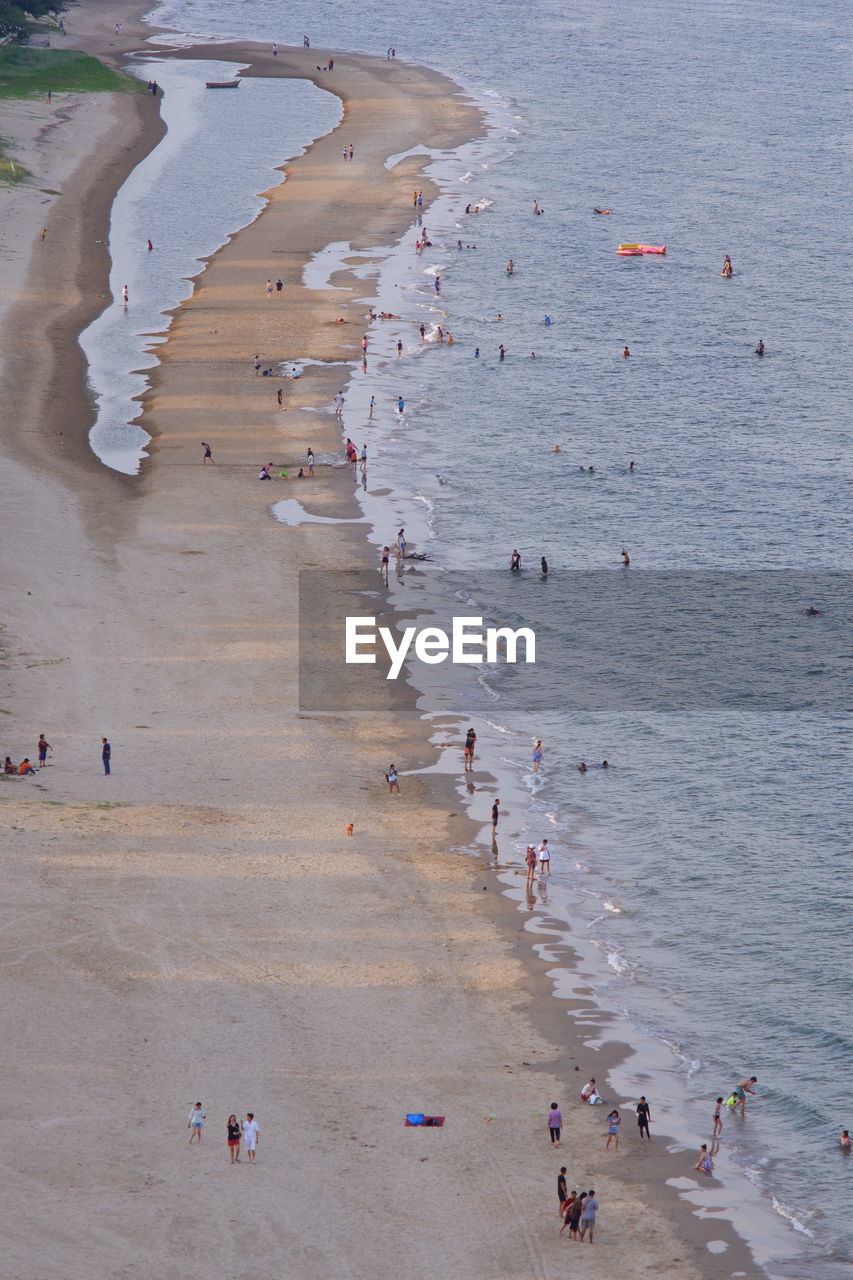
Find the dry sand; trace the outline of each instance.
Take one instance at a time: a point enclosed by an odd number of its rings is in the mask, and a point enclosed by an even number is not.
[[[296,493],[317,514],[353,514],[351,476],[325,469],[299,487],[257,483],[258,462],[288,463],[341,444],[332,416],[304,415],[295,405],[329,406],[336,379],[322,372],[302,379],[288,413],[277,411],[272,380],[253,377],[252,355],[357,358],[362,315],[355,303],[301,288],[301,263],[330,241],[386,244],[409,220],[414,166],[385,171],[384,158],[418,143],[448,145],[479,130],[479,121],[437,74],[339,54],[332,86],[345,100],[344,124],[291,164],[261,217],[215,256],[175,320],[141,420],[156,441],[139,480],[108,474],[86,451],[89,414],[70,337],[98,303],[84,282],[104,281],[105,259],[93,242],[125,164],[157,135],[135,99],[117,103],[109,156],[97,139],[88,162],[57,175],[63,188],[6,323],[3,410],[4,605],[7,677],[0,754],[31,755],[43,729],[55,751],[37,780],[4,780],[0,795],[5,1104],[16,1134],[9,1145],[2,1277],[18,1280],[215,1280],[562,1277],[581,1267],[590,1280],[754,1274],[734,1245],[722,1263],[696,1242],[732,1233],[688,1215],[662,1179],[688,1168],[650,1151],[604,1156],[601,1117],[578,1104],[575,1066],[591,1070],[508,902],[499,899],[485,863],[448,850],[471,838],[450,793],[408,774],[433,758],[413,720],[381,713],[339,719],[298,714],[296,571],[374,562],[349,526],[281,527],[269,517],[269,502]],[[595,1186],[602,1208],[594,1247],[557,1238],[556,1172],[566,1162],[571,1185]],[[225,1118],[255,1111],[262,1132],[256,1168],[227,1163]],[[267,74],[302,74],[322,58],[233,47],[233,56]],[[552,1097],[562,1102],[569,1134],[559,1156],[550,1150],[545,1116]],[[208,1114],[203,1146],[189,1147],[185,1119],[197,1097]],[[444,1129],[404,1128],[409,1110],[447,1115]],[[382,774],[392,757],[402,769],[402,796],[389,797]],[[267,302],[263,282],[284,272],[286,302]],[[113,775],[101,775],[100,735],[113,741]],[[201,466],[200,439],[212,442],[217,466]],[[97,33],[121,13],[101,5]],[[356,144],[355,163],[341,163],[342,141]],[[62,232],[64,251],[43,262]]]

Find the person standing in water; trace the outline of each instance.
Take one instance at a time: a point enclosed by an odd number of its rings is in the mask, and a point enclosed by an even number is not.
[[[533,768],[533,772],[538,773],[540,765],[544,759],[541,740],[536,740],[532,755]]]
[[[763,339],[759,339],[759,341],[755,349],[755,354],[762,356],[765,354],[765,345]]]
[[[511,556],[510,569],[513,572],[519,572],[521,569],[521,559],[520,552],[516,549],[514,549]]]
[[[723,267],[721,273],[722,276],[727,278],[733,276],[733,267],[729,255],[725,255]]]
[[[713,1126],[712,1137],[717,1138],[721,1135],[723,1127],[721,1113],[723,1103],[724,1099],[720,1096],[716,1101],[713,1113]]]
[[[739,1106],[745,1116],[745,1110],[746,1094],[748,1093],[754,1096],[754,1091],[751,1086],[757,1082],[757,1077],[753,1076],[749,1078],[741,1080],[732,1092],[732,1096],[735,1100],[731,1110],[735,1111]]]
[[[622,559],[623,565],[627,568],[630,564],[630,556],[626,548],[623,546],[620,552]]]
[[[638,1123],[639,1135],[642,1143],[644,1136],[651,1143],[651,1138],[649,1125],[650,1121],[650,1107],[646,1100],[645,1096],[641,1096],[636,1108]]]

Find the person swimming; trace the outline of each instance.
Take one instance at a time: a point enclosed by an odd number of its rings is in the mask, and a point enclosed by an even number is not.
[[[620,552],[622,559],[623,565],[627,568],[630,564],[630,556],[626,548],[623,546]]]
[[[759,339],[759,341],[755,349],[755,354],[762,356],[765,354],[765,345],[763,339]]]
[[[553,322],[551,316],[546,314],[544,318],[544,324],[547,326],[551,326]]]
[[[603,215],[607,215],[612,214],[613,211],[609,209],[602,209],[597,207],[592,211],[596,214]]]
[[[627,345],[624,348],[622,353],[623,357],[630,357],[631,353]]]
[[[818,610],[811,606],[809,608],[802,611],[804,616],[820,616],[821,611]]]

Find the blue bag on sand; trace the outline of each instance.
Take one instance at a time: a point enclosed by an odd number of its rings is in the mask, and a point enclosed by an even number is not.
[[[410,1114],[407,1114],[406,1119],[409,1125],[414,1126],[423,1125],[425,1117],[424,1113],[414,1113]]]

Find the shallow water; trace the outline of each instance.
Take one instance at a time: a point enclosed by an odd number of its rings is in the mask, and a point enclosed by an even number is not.
[[[137,472],[148,438],[144,430],[127,426],[127,402],[144,391],[146,383],[140,371],[156,365],[156,349],[164,333],[169,317],[163,313],[191,294],[191,279],[203,268],[203,260],[258,214],[265,203],[258,194],[282,181],[276,167],[302,152],[313,138],[333,128],[341,115],[339,103],[306,81],[246,79],[235,92],[207,92],[204,81],[235,78],[237,67],[223,62],[151,60],[128,67],[142,80],[155,79],[165,92],[160,107],[167,126],[166,138],[135,169],[121,189],[112,209],[110,235],[112,303],[80,337],[89,366],[89,381],[98,403],[98,417],[90,436],[91,447],[107,465],[130,474]],[[120,301],[125,284],[129,295],[127,308]]]
[[[505,617],[514,601],[473,570],[504,567],[516,545],[530,566],[546,553],[556,585],[569,569],[620,570],[619,548],[630,547],[633,569],[845,569],[850,489],[847,378],[838,355],[836,327],[846,300],[838,257],[844,127],[840,94],[845,10],[834,0],[807,11],[788,1],[752,5],[658,2],[638,12],[623,0],[565,8],[533,0],[517,33],[518,7],[498,0],[484,19],[461,7],[368,0],[353,11],[329,3],[179,0],[158,9],[156,19],[201,35],[246,36],[383,51],[389,43],[474,85],[494,107],[491,140],[438,163],[452,194],[424,215],[435,246],[416,259],[410,247],[381,273],[379,306],[404,318],[375,327],[368,373],[355,375],[348,394],[346,431],[371,442],[370,488],[394,491],[384,507],[368,495],[365,509],[385,522],[380,545],[400,523],[444,565],[466,571],[486,613]],[[851,1163],[837,1152],[853,1066],[848,968],[850,716],[834,710],[582,710],[564,699],[531,715],[506,678],[470,682],[463,708],[479,730],[483,756],[526,791],[500,840],[501,862],[513,862],[526,840],[549,832],[555,847],[552,893],[591,953],[590,974],[603,1002],[673,1053],[679,1074],[680,1124],[705,1137],[708,1103],[743,1074],[758,1074],[760,1095],[744,1123],[726,1123],[725,1167],[748,1177],[809,1250],[785,1274],[841,1280],[853,1255],[849,1214]],[[584,599],[568,602],[556,591],[548,626],[568,634]],[[622,239],[668,244],[666,257],[618,258],[613,251]],[[454,348],[417,339],[419,322],[452,329]],[[832,620],[834,603],[804,587],[791,616],[813,602]],[[319,283],[346,246],[330,246],[311,269]],[[536,736],[546,743],[544,772],[530,774],[530,745]],[[578,775],[576,763],[604,758],[614,767]],[[725,252],[735,261],[733,280],[718,275]],[[246,178],[235,172],[233,194],[245,199]],[[380,406],[370,426],[365,408],[372,393]],[[193,256],[213,248],[186,235]],[[746,656],[761,670],[767,656],[757,649]],[[484,212],[464,217],[467,201]]]

